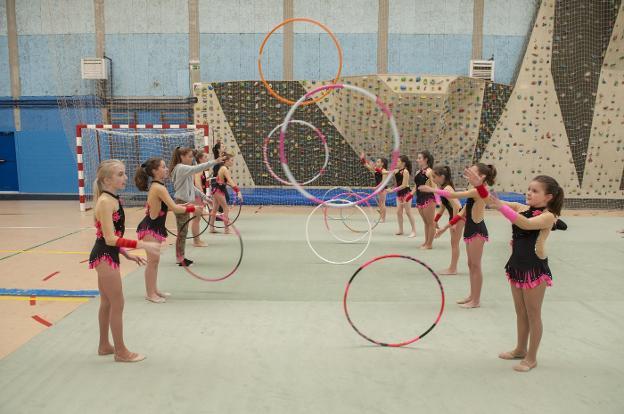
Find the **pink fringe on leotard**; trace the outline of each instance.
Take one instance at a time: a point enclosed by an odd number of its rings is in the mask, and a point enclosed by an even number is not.
[[[426,201],[422,203],[418,203],[417,201],[416,207],[420,209],[425,208],[429,205],[436,202],[434,198],[431,198]]]
[[[489,241],[488,237],[484,236],[481,234],[478,233],[468,238],[464,238],[464,242],[467,243],[469,243],[475,240],[476,239],[481,239],[485,241],[485,242],[489,242]]]
[[[151,236],[157,240],[161,242],[165,241],[167,236],[163,236],[150,229],[145,229],[137,231],[137,237],[139,240],[143,240],[143,238],[147,235]]]
[[[106,262],[110,267],[114,269],[118,269],[119,268],[119,264],[113,261],[113,259],[107,254],[102,254],[101,256],[97,257],[94,261],[90,262],[89,263],[89,269],[93,269],[98,266],[101,262]]]
[[[505,273],[510,283],[514,286],[521,289],[530,289],[534,288],[538,286],[544,281],[549,287],[552,286],[552,278],[547,274],[541,274],[536,280],[531,280],[531,273],[527,272],[524,282],[520,282],[511,279],[509,273]]]

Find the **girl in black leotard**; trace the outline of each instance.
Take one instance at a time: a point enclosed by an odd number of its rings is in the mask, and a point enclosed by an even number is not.
[[[159,244],[151,242],[124,239],[125,223],[125,217],[123,208],[117,192],[125,188],[127,180],[124,164],[118,160],[106,160],[101,163],[97,170],[97,176],[93,186],[93,195],[95,204],[94,213],[96,232],[96,240],[89,259],[89,267],[95,269],[98,275],[98,288],[100,292],[99,324],[100,338],[98,350],[98,355],[107,355],[114,354],[116,362],[137,362],[143,360],[144,356],[131,352],[126,348],[123,338],[123,310],[124,300],[119,265],[119,253],[140,265],[145,263],[144,259],[127,253],[126,248],[136,248],[145,249],[148,254],[159,254]],[[109,342],[109,329],[112,333],[114,346]]]
[[[231,177],[229,170],[233,165],[233,155],[227,152],[223,151],[219,154],[224,158],[223,164],[216,164],[213,171],[214,180],[211,181],[211,190],[214,200],[214,206],[211,211],[209,224],[211,233],[216,233],[214,225],[218,208],[221,207],[223,211],[223,220],[226,234],[231,233],[228,226],[229,220],[228,216],[229,208],[226,199],[227,189],[227,185],[231,186],[235,193],[238,199],[242,201],[243,197],[235,181]]]
[[[459,245],[464,227],[464,220],[460,220],[454,219],[458,214],[461,209],[461,204],[457,199],[440,197],[440,205],[434,217],[434,221],[437,227],[439,221],[445,211],[449,214],[448,222],[454,221],[454,225],[449,224],[436,232],[435,237],[438,237],[450,228],[451,236],[451,262],[449,267],[439,272],[442,275],[453,275],[457,274],[457,265],[460,253]],[[447,166],[435,166],[432,170],[432,180],[439,188],[449,192],[455,191],[452,179],[451,169]]]
[[[546,240],[553,229],[564,229],[568,226],[558,220],[564,202],[564,192],[555,179],[546,175],[537,176],[529,184],[526,196],[526,204],[504,202],[484,191],[481,178],[469,173],[466,178],[478,188],[481,197],[486,198],[490,206],[499,210],[512,224],[512,254],[504,268],[510,283],[516,312],[517,330],[517,344],[513,350],[499,354],[499,358],[508,360],[521,359],[520,363],[512,368],[517,371],[526,372],[537,366],[537,353],[542,335],[541,310],[546,287],[552,285],[552,277],[545,248]]]
[[[164,184],[169,172],[164,160],[160,158],[151,158],[137,168],[135,175],[135,184],[140,191],[148,191],[145,216],[137,228],[138,239],[147,241],[164,242],[167,236],[165,225],[166,215],[169,209],[178,214],[195,212],[194,204],[184,205],[175,204]],[[156,254],[147,253],[147,265],[145,271],[146,300],[156,303],[163,303],[170,294],[159,290],[157,286],[157,275],[160,256],[160,251]],[[147,183],[151,177],[151,183]]]
[[[375,164],[367,160],[363,152],[360,156],[360,161],[370,172],[374,174],[375,188],[379,186],[386,178],[389,173],[388,169],[388,160],[385,158],[378,158],[375,162]],[[377,195],[377,199],[380,215],[380,222],[385,222],[386,216],[386,190],[384,187]]]
[[[416,235],[414,218],[411,209],[411,196],[409,188],[409,184],[412,166],[409,158],[405,155],[401,155],[397,163],[397,168],[394,172],[396,186],[387,192],[390,193],[397,193],[396,199],[397,207],[397,217],[399,229],[396,235],[403,235],[403,211],[406,214],[410,223],[412,231],[408,237],[412,238]]]
[[[464,239],[466,246],[470,276],[470,293],[468,297],[462,300],[456,302],[465,308],[476,308],[480,306],[480,298],[483,279],[481,262],[484,244],[488,239],[488,235],[484,220],[484,216],[485,202],[480,197],[477,189],[473,188],[466,191],[459,192],[434,189],[425,185],[419,188],[421,191],[437,193],[439,196],[449,198],[468,198],[466,204],[458,214],[457,219],[464,218],[466,222],[464,229]],[[482,163],[478,163],[469,168],[471,170],[489,184],[492,185],[496,176],[496,169],[491,165],[486,165]]]
[[[421,249],[431,249],[436,230],[436,226],[434,221],[435,213],[435,199],[433,194],[419,191],[418,187],[422,185],[432,185],[431,178],[433,164],[434,160],[433,156],[429,151],[425,150],[418,153],[417,161],[419,169],[416,173],[414,177],[415,186],[412,195],[416,194],[416,206],[423,221],[425,238],[424,242],[421,246]]]

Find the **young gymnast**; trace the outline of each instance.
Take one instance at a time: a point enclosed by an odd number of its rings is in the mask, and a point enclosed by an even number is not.
[[[492,195],[483,187],[481,178],[471,172],[467,172],[466,176],[472,184],[478,188],[481,197],[487,198],[489,205],[497,210],[512,223],[512,253],[505,267],[506,274],[510,284],[516,313],[517,329],[517,343],[513,350],[499,354],[499,358],[507,360],[521,360],[513,369],[520,372],[527,372],[537,366],[537,354],[543,331],[541,310],[546,288],[552,285],[552,275],[548,262],[545,244],[552,229],[567,229],[566,225],[558,220],[564,202],[564,192],[555,179],[549,176],[541,175],[536,177],[529,183],[526,195],[526,204],[504,202]]]
[[[396,185],[392,190],[386,190],[390,193],[397,193],[396,199],[397,207],[397,217],[399,229],[396,235],[403,235],[403,211],[407,215],[412,230],[408,237],[412,238],[416,236],[415,225],[415,221],[411,209],[411,198],[409,187],[409,183],[412,167],[410,159],[405,155],[401,155],[397,163],[397,168],[394,173]]]
[[[211,211],[209,224],[211,233],[215,233],[217,232],[214,227],[218,206],[223,210],[223,220],[226,234],[230,234],[229,226],[227,225],[229,222],[228,216],[229,208],[226,197],[227,191],[227,185],[231,186],[239,200],[243,200],[242,194],[239,189],[236,183],[231,177],[229,169],[233,166],[233,155],[225,151],[220,152],[222,158],[224,159],[223,164],[216,164],[213,169],[213,174],[215,178],[211,183],[214,202],[214,206]]]
[[[207,197],[198,189],[194,185],[194,174],[209,169],[214,165],[223,161],[224,157],[220,157],[215,160],[196,165],[192,165],[193,161],[193,151],[191,148],[177,147],[173,152],[170,165],[171,177],[174,184],[175,200],[176,204],[193,203],[197,194],[203,201]],[[190,218],[189,213],[185,212],[180,214],[175,213],[178,235],[176,242],[176,257],[181,257],[182,261],[177,264],[181,266],[190,266],[193,262],[185,257],[185,247],[188,228],[184,225]]]
[[[415,186],[411,194],[416,196],[416,206],[423,221],[424,225],[425,240],[420,249],[431,249],[436,230],[436,224],[434,220],[435,216],[436,204],[434,194],[420,191],[419,192],[418,187],[427,184],[432,185],[431,176],[434,159],[432,155],[429,151],[425,150],[419,152],[417,158],[417,162],[419,169],[414,178]]]
[[[193,237],[193,246],[198,247],[206,247],[207,245],[201,240],[200,233],[200,219],[203,209],[204,204],[202,198],[199,196],[195,196],[195,204],[197,208],[195,212],[196,219],[191,222],[191,229]],[[200,171],[194,175],[194,184],[196,188],[200,189],[202,194],[206,196],[207,185],[208,179],[206,175],[206,171]],[[194,156],[196,164],[201,164],[208,161],[208,155],[205,151],[199,150],[194,150]]]
[[[160,251],[160,244],[152,242],[123,239],[125,228],[125,214],[117,192],[124,189],[128,178],[125,172],[125,165],[120,160],[110,159],[102,162],[98,167],[93,187],[95,207],[94,214],[96,233],[96,240],[89,258],[89,268],[96,270],[98,277],[98,287],[100,294],[100,306],[98,315],[100,336],[98,351],[98,355],[107,355],[114,354],[114,360],[118,362],[137,362],[143,360],[145,356],[129,351],[123,340],[123,316],[124,300],[119,265],[119,254],[140,265],[145,264],[145,259],[129,254],[124,248],[135,248],[144,249],[147,254],[158,255]],[[114,347],[109,340],[109,328],[112,334]]]
[[[362,152],[360,156],[360,161],[370,172],[374,174],[375,184],[375,189],[386,178],[389,173],[388,169],[388,160],[385,158],[377,158],[374,164],[366,159],[365,154]],[[380,216],[380,222],[385,222],[386,216],[386,189],[382,189],[377,195],[377,200]]]
[[[212,148],[213,156],[215,160],[221,156],[222,148],[222,144],[221,139],[217,139],[216,143],[215,144]],[[226,202],[229,207],[230,204],[230,199],[229,192],[225,191],[225,196]],[[223,213],[223,209],[220,205],[218,208],[218,213]],[[216,220],[220,221],[222,220],[220,216],[217,216]],[[213,175],[211,183],[217,177]],[[216,167],[216,165],[213,169],[213,174]]]
[[[457,275],[457,265],[460,253],[459,243],[464,229],[464,221],[458,214],[461,209],[461,203],[456,199],[452,198],[440,197],[440,205],[435,214],[434,221],[437,225],[444,212],[447,211],[449,216],[449,224],[438,230],[435,235],[435,239],[450,228],[451,236],[451,262],[448,268],[438,272],[442,275]],[[432,181],[441,189],[450,192],[455,191],[450,167],[446,166],[435,166],[432,170]],[[461,219],[454,219],[458,217]]]
[[[165,225],[167,212],[170,208],[176,214],[193,213],[196,209],[194,204],[184,205],[176,205],[163,182],[168,176],[168,169],[164,161],[160,158],[151,158],[137,168],[135,175],[135,184],[139,190],[148,192],[145,216],[137,228],[137,235],[139,240],[162,243],[166,240],[167,234]],[[156,303],[164,303],[170,294],[159,290],[157,286],[157,276],[160,254],[148,254],[145,272],[146,300]],[[148,182],[151,177],[151,183]]]
[[[484,218],[485,202],[479,195],[478,191],[474,188],[460,192],[435,189],[426,185],[419,186],[419,190],[426,192],[435,192],[440,196],[448,199],[453,198],[468,198],[466,204],[453,220],[451,225],[456,224],[462,217],[466,221],[463,234],[466,247],[470,277],[470,293],[468,297],[457,302],[462,308],[476,308],[480,306],[480,298],[483,280],[481,263],[484,245],[488,238],[488,233]],[[487,165],[482,163],[478,163],[469,168],[475,173],[479,175],[487,184],[492,185],[496,176],[496,170],[493,165]]]

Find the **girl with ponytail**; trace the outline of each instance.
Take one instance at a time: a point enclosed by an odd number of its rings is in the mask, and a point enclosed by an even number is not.
[[[447,211],[449,216],[449,224],[440,229],[436,230],[435,239],[441,236],[446,230],[450,228],[451,236],[451,262],[448,268],[438,272],[442,275],[457,275],[457,265],[460,253],[460,249],[459,245],[464,227],[464,220],[457,221],[453,226],[450,223],[458,214],[461,209],[461,203],[456,199],[452,198],[440,197],[439,206],[434,217],[434,222],[438,228],[438,223],[445,211]],[[455,191],[450,167],[446,166],[435,166],[432,170],[432,180],[439,188],[449,192]]]
[[[164,161],[160,158],[151,158],[137,168],[135,175],[135,184],[140,191],[148,191],[145,216],[137,228],[138,239],[151,242],[162,243],[166,240],[167,234],[165,224],[167,211],[171,209],[175,214],[186,214],[195,212],[194,204],[184,205],[177,205],[169,194],[163,181],[169,176],[169,171]],[[157,276],[160,257],[159,251],[157,255],[148,252],[145,272],[146,300],[155,303],[163,303],[170,294],[159,290],[157,286]]]
[[[481,261],[484,245],[488,240],[488,231],[484,219],[485,202],[480,196],[476,188],[472,188],[465,191],[451,191],[436,189],[426,185],[418,186],[418,190],[425,192],[433,192],[442,197],[449,199],[468,198],[466,204],[458,214],[448,224],[455,225],[460,220],[465,220],[463,235],[466,247],[470,277],[470,294],[464,299],[457,301],[462,308],[478,308],[480,304],[480,298],[483,281]],[[496,170],[493,165],[486,165],[479,162],[468,169],[490,185],[492,185],[496,176]]]
[[[159,244],[147,241],[140,241],[124,239],[125,225],[125,214],[117,192],[124,189],[128,178],[125,172],[125,166],[120,160],[104,160],[97,169],[97,177],[94,183],[94,197],[95,201],[94,216],[96,232],[96,240],[89,258],[89,267],[96,270],[98,277],[98,287],[100,294],[99,323],[100,337],[98,351],[99,355],[113,355],[116,362],[137,362],[143,360],[144,356],[130,351],[126,348],[123,338],[123,316],[124,300],[119,266],[119,254],[140,265],[145,264],[145,259],[129,254],[124,248],[143,249],[149,254],[159,254],[160,250]],[[112,333],[114,346],[109,340],[109,329]]]
[[[388,168],[388,160],[385,158],[377,158],[374,164],[367,159],[363,151],[360,155],[360,163],[374,175],[375,185],[375,189],[383,181],[384,181],[389,173]],[[382,189],[377,195],[377,200],[380,216],[380,222],[385,222],[386,216],[386,189]]]
[[[412,231],[408,237],[411,238],[416,237],[415,222],[411,209],[411,197],[409,183],[412,170],[412,165],[409,157],[402,154],[397,162],[397,169],[394,170],[396,185],[393,189],[386,191],[389,193],[397,193],[396,199],[397,207],[397,217],[399,228],[396,235],[403,235],[403,213],[404,211],[410,223]]]
[[[516,311],[517,333],[517,343],[513,350],[499,354],[499,358],[507,360],[521,360],[513,369],[520,372],[527,372],[537,366],[537,353],[543,330],[541,315],[541,309],[547,286],[552,286],[552,274],[549,268],[545,245],[550,232],[554,229],[566,229],[566,224],[558,221],[564,201],[564,192],[555,179],[545,175],[536,176],[529,184],[526,196],[526,204],[504,202],[488,192],[482,184],[482,178],[467,170],[466,177],[478,189],[480,196],[512,223],[512,253],[505,267],[507,277],[509,281]]]
[[[193,165],[193,149],[177,147],[173,152],[170,164],[171,177],[174,185],[174,193],[175,202],[179,204],[192,204],[195,200],[195,196],[198,196],[207,203],[206,195],[194,185],[194,174],[207,170],[216,164],[223,162],[224,157],[220,157],[212,161],[208,161],[197,165]],[[190,216],[188,212],[175,214],[178,234],[176,241],[176,257],[180,260],[177,265],[184,266],[190,266],[193,262],[185,257],[185,246],[188,227],[184,225],[189,220]]]

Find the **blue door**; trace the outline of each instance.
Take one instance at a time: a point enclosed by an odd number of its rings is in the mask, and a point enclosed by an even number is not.
[[[0,132],[0,191],[18,191],[19,188],[18,183],[17,167],[14,137],[14,132]]]

